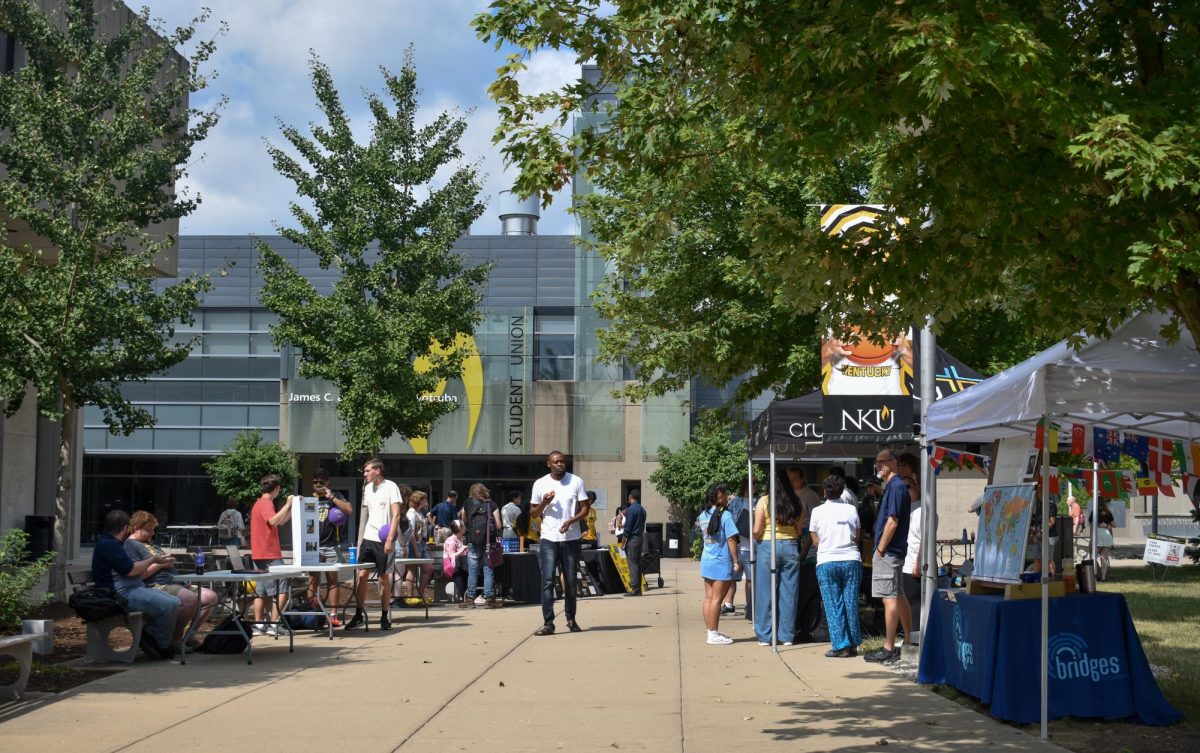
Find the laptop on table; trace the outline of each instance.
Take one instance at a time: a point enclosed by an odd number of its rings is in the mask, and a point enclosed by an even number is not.
[[[267,574],[266,570],[244,567],[245,562],[238,546],[233,544],[226,544],[226,550],[230,565],[230,571],[235,574]]]

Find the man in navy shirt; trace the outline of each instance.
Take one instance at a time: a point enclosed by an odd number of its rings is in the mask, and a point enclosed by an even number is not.
[[[142,650],[152,659],[169,658],[171,651],[170,642],[179,615],[180,601],[175,596],[160,590],[147,587],[143,579],[157,571],[174,566],[174,557],[159,555],[135,562],[129,557],[122,541],[130,534],[129,515],[122,510],[111,510],[104,518],[104,531],[97,540],[92,557],[92,577],[96,586],[116,591],[125,598],[131,612],[142,612],[149,620],[142,634]]]
[[[890,663],[900,659],[901,649],[895,645],[898,624],[903,626],[905,638],[911,641],[912,630],[910,606],[902,591],[901,578],[906,551],[911,507],[911,500],[906,485],[898,473],[898,459],[891,450],[882,450],[875,459],[875,472],[884,482],[883,494],[874,528],[875,549],[872,562],[872,595],[882,600],[884,606],[885,638],[883,647],[864,656],[867,662]]]
[[[458,495],[456,491],[452,490],[447,493],[447,498],[433,507],[427,515],[435,527],[435,539],[436,543],[442,543],[449,537],[451,521],[459,519],[459,508],[457,502]]]
[[[628,565],[630,589],[625,596],[642,596],[641,586],[642,578],[640,571],[640,558],[642,550],[645,530],[646,515],[644,508],[640,503],[640,490],[636,489],[630,491],[628,498],[629,505],[625,511],[624,540],[624,548]]]

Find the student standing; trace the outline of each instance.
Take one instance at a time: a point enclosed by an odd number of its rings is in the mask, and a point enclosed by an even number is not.
[[[390,573],[395,555],[396,540],[400,532],[401,508],[402,495],[398,486],[393,482],[384,478],[382,460],[374,458],[366,463],[363,470],[364,486],[362,497],[363,517],[365,521],[358,547],[358,563],[369,562],[374,564],[379,579],[381,612],[380,630],[390,630]],[[356,594],[359,606],[345,629],[354,629],[365,625],[366,615],[361,605],[365,603],[369,573],[368,569],[359,569]],[[386,536],[381,536],[380,531],[387,525]]]
[[[565,454],[555,450],[547,456],[547,466],[550,472],[534,483],[531,495],[531,516],[540,516],[539,562],[542,582],[542,609],[543,625],[534,634],[538,636],[554,635],[554,600],[556,572],[560,564],[565,577],[564,606],[567,627],[572,632],[580,632],[581,628],[576,621],[576,571],[581,549],[579,521],[585,519],[590,508],[583,479],[567,472]]]
[[[634,489],[628,493],[628,505],[624,514],[624,541],[623,545],[628,565],[630,589],[625,596],[642,596],[642,577],[640,569],[640,558],[642,553],[646,520],[646,513],[640,502],[640,490]]]
[[[862,566],[859,550],[861,531],[856,505],[844,501],[845,483],[839,476],[831,474],[824,480],[825,503],[814,509],[810,522],[810,532],[813,545],[817,547],[816,577],[820,586],[831,644],[825,656],[835,658],[856,657],[861,638],[858,610],[858,595],[862,574]]]
[[[705,593],[702,612],[707,631],[706,642],[710,645],[727,645],[733,642],[732,638],[718,632],[722,604],[735,574],[740,568],[737,549],[738,537],[736,523],[727,508],[729,498],[724,484],[713,484],[706,494],[705,510],[698,520],[704,535],[704,542],[700,568],[700,574],[704,581]]]
[[[278,527],[291,519],[293,497],[289,496],[279,510],[275,509],[275,499],[280,495],[282,478],[273,472],[262,477],[260,484],[261,494],[251,510],[251,554],[255,568],[268,572],[271,566],[283,564]],[[285,605],[287,596],[281,587],[281,581],[277,579],[262,579],[257,581],[253,606],[254,623],[253,630],[254,635],[279,635],[283,631],[280,627],[282,609]],[[273,621],[269,626],[264,622],[266,602],[271,596]]]

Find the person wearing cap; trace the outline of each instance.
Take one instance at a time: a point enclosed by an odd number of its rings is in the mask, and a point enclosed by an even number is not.
[[[352,510],[350,503],[339,493],[329,488],[330,473],[323,468],[319,468],[314,472],[312,482],[313,496],[317,498],[319,507],[318,518],[320,523],[319,536],[320,542],[319,557],[321,563],[335,563],[339,561],[338,544]],[[337,614],[340,603],[340,589],[337,573],[326,573],[326,578],[328,590],[325,605],[328,609],[328,618],[332,627],[340,627],[341,623]],[[308,578],[307,597],[310,603],[314,603],[318,587],[318,577],[316,573],[311,573]],[[341,525],[335,525],[331,520],[331,515],[336,519],[335,508],[343,516]]]
[[[876,454],[875,470],[884,482],[884,491],[874,529],[874,549],[872,561],[872,595],[884,602],[885,638],[882,648],[864,655],[867,662],[890,663],[900,659],[901,649],[896,644],[897,628],[902,626],[906,637],[912,636],[911,613],[909,604],[902,591],[902,569],[907,550],[907,540],[911,514],[911,500],[908,488],[898,473],[899,463],[896,454],[886,449]]]

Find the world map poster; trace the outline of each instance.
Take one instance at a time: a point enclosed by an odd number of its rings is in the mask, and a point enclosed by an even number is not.
[[[1033,509],[1035,486],[1031,484],[989,486],[985,488],[983,505],[980,511],[979,527],[976,539],[974,575],[975,579],[1011,583],[1019,582],[1024,563],[1029,527]]]

